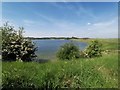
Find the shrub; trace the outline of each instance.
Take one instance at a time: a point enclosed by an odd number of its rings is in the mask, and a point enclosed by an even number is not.
[[[76,58],[79,58],[80,54],[79,56],[79,48],[71,42],[70,43],[66,43],[62,46],[61,47],[58,51],[57,53],[57,57],[62,60],[68,60]]]
[[[23,35],[23,28],[19,28],[19,30],[15,30],[13,26],[8,25],[8,23],[7,23],[3,25],[0,29],[2,32],[2,59],[5,60],[9,61],[13,60],[11,61],[15,60],[13,61],[17,60],[15,59],[25,61],[30,61],[36,57],[35,52],[37,48],[35,46],[32,42],[32,41],[29,40],[24,38]]]
[[[102,49],[101,48],[102,44],[97,41],[98,40],[93,40],[87,48],[85,49],[84,54],[85,57],[89,57],[89,58],[98,56],[102,56],[102,52],[101,54]]]

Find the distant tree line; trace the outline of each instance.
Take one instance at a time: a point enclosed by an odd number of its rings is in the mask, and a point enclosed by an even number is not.
[[[39,38],[33,37],[24,37],[27,39],[32,39],[30,40],[39,39],[45,39],[43,40],[48,39],[63,39],[67,40],[72,39],[90,39],[86,37],[87,38],[83,38],[73,37],[43,37]]]

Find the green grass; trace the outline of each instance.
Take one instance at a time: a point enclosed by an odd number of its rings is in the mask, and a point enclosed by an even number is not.
[[[97,40],[103,45],[103,49],[106,50],[118,50],[118,39],[116,38],[112,38],[114,39],[85,39],[87,40],[83,39],[72,39],[74,40],[82,42],[90,43],[92,40]],[[119,38],[119,40],[120,40],[120,39]]]
[[[2,83],[4,88],[7,87],[17,87],[26,88],[30,87],[35,88],[59,88],[57,87],[64,88],[66,87],[75,88],[117,88],[118,86],[118,54],[116,50],[118,49],[116,45],[117,43],[117,39],[111,40],[109,39],[105,40],[100,39],[100,40],[104,45],[104,49],[111,50],[113,50],[112,51],[106,54],[104,53],[102,57],[90,58],[82,58],[70,61],[68,61],[52,60],[52,61],[47,63],[43,63],[27,62],[2,62],[2,70],[3,70],[2,74],[2,78],[3,82]],[[89,41],[85,41],[88,42],[89,44]]]
[[[1,49],[2,44],[1,46],[2,42],[1,44],[2,40],[2,32],[0,30],[0,51]]]
[[[2,32],[0,30],[0,53],[2,49]],[[1,60],[1,56],[0,54],[0,58]]]
[[[117,54],[113,53],[115,54],[111,53],[113,54],[105,55],[103,57],[97,58],[85,59],[81,59],[69,61],[58,61],[50,62],[42,64],[37,63],[33,62],[23,63],[25,62],[3,62],[3,87],[9,87],[13,84],[16,87],[27,87],[46,88],[54,87],[52,88],[59,87],[71,87],[78,88],[76,87],[83,88],[117,88],[118,84],[117,85],[118,79],[118,67],[117,63],[118,61]],[[31,85],[33,86],[30,86]]]
[[[2,32],[0,30],[0,41],[2,37]]]

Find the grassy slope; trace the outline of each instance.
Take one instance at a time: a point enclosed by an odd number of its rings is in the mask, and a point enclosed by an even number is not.
[[[2,32],[0,30],[0,48],[1,48],[2,36]]]
[[[108,50],[118,50],[118,39],[85,39],[87,40],[81,39],[76,39],[76,41],[85,42],[89,43],[93,40],[98,40],[101,44],[102,42],[103,48],[103,49]],[[75,40],[74,38],[73,40]],[[120,40],[120,39],[119,38],[119,40]]]
[[[0,30],[0,42],[2,39],[2,32]]]
[[[81,59],[69,61],[58,61],[50,62],[42,64],[30,62],[29,63],[13,62],[9,63],[5,62],[3,62],[3,83],[7,83],[8,81],[17,83],[17,81],[19,78],[21,82],[22,81],[21,78],[26,80],[26,82],[28,82],[33,85],[37,87],[77,87],[86,87],[105,88],[117,87],[118,85],[118,55],[116,51],[113,51],[108,54],[104,54],[103,57],[87,59]],[[103,43],[104,41],[104,48],[106,48],[110,50],[112,49],[117,50],[117,45],[116,47],[117,42],[116,41],[118,40],[112,40],[108,39],[110,40],[102,40]],[[23,85],[24,87],[26,86],[24,85]],[[8,78],[9,76],[9,80]],[[109,45],[111,46],[108,46]],[[25,81],[24,82],[25,84]]]
[[[0,30],[0,59],[1,61],[1,57],[2,45],[2,32]],[[0,61],[0,63],[1,63],[1,62]]]

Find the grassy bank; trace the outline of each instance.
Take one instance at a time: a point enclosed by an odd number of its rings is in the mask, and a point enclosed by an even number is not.
[[[81,59],[70,61],[60,61],[50,62],[42,64],[37,63],[33,62],[26,63],[20,62],[3,62],[3,85],[4,87],[8,87],[13,84],[13,86],[18,87],[38,87],[42,88],[55,87],[74,87],[74,88],[78,87],[82,88],[86,87],[86,88],[90,87],[95,88],[110,88],[114,87],[115,88],[119,85],[117,84],[118,80],[118,62],[117,54],[113,53],[115,54],[111,53],[113,54],[105,55],[104,56],[99,58],[85,59]]]
[[[101,47],[105,50],[118,50],[118,40],[120,40],[120,39],[114,38],[112,39],[71,39],[73,40],[83,42],[89,43],[93,40],[98,40],[103,46]]]
[[[104,53],[102,57],[90,58],[82,58],[70,61],[64,61],[56,60],[52,60],[52,62],[44,63],[43,64],[32,62],[2,62],[3,66],[2,70],[3,70],[2,76],[3,82],[3,87],[21,87],[26,88],[30,87],[39,88],[56,88],[60,87],[63,88],[65,87],[78,88],[117,88],[118,86],[118,54],[116,50],[118,49],[116,44],[118,43],[117,40],[103,39],[105,40],[100,39],[100,43],[101,41],[103,44],[104,49],[111,50],[113,50],[112,51],[108,53]],[[85,41],[88,42],[89,44],[89,41]]]

